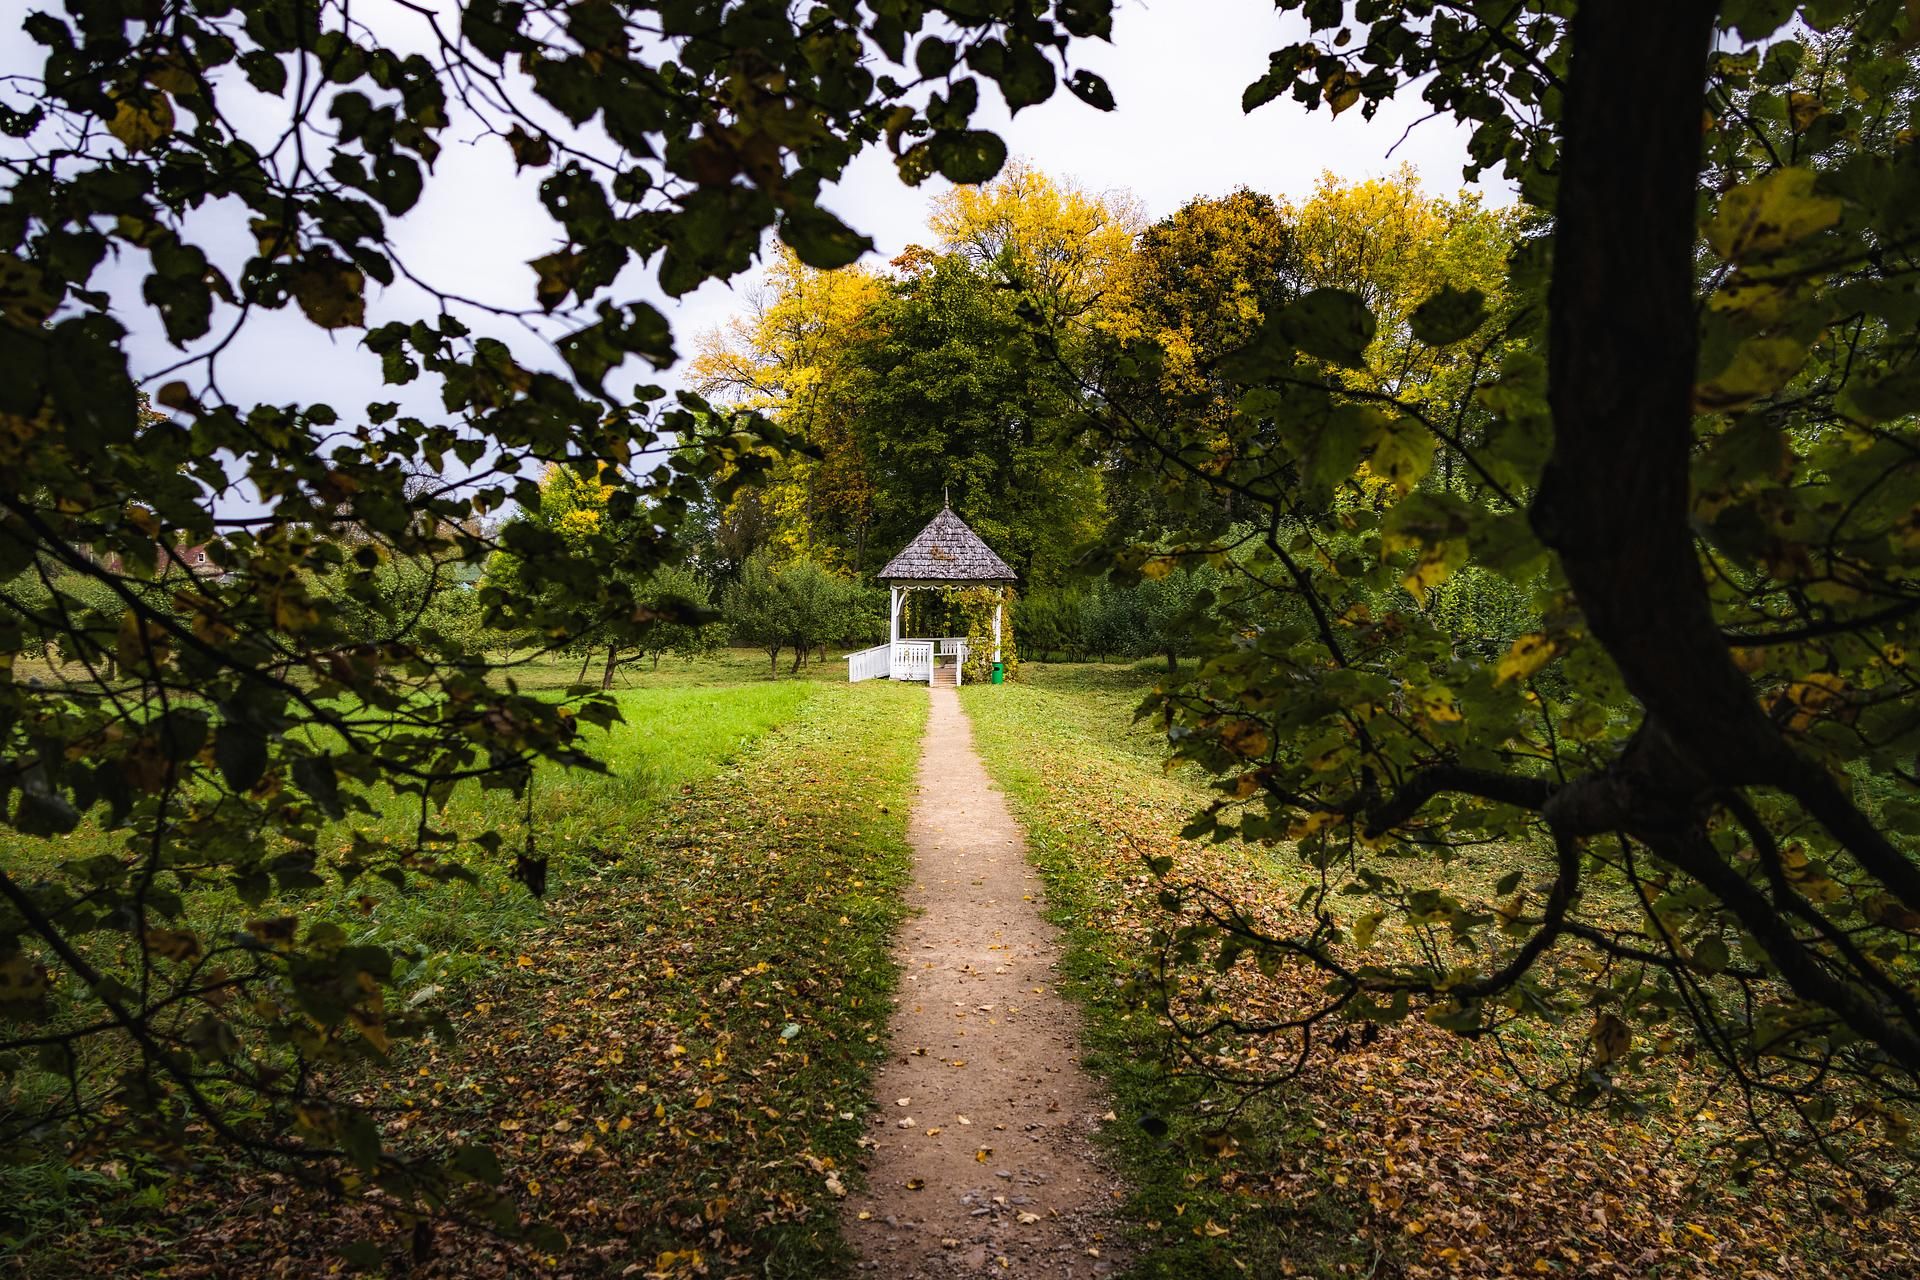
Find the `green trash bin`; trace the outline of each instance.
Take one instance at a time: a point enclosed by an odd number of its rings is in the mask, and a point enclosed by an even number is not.
[[[995,662],[992,667],[991,683],[997,685],[1004,684],[1005,678],[1005,667],[1003,662]]]

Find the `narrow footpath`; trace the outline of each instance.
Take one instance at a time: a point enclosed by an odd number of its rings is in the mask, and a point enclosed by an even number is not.
[[[953,689],[934,687],[909,835],[915,850],[910,905],[920,913],[904,926],[897,952],[903,975],[891,1024],[891,1058],[880,1074],[867,1158],[868,1191],[847,1200],[845,1227],[863,1274],[887,1280],[932,1280],[979,1275],[1088,1280],[1118,1271],[1123,1235],[1116,1221],[1120,1184],[1100,1163],[1090,1138],[1102,1123],[1106,1103],[1079,1063],[1079,1012],[1054,991],[1055,930],[1040,917],[1041,883],[1026,861],[1024,837],[972,746],[970,727]]]

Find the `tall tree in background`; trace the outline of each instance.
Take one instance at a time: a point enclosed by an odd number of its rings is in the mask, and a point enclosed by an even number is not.
[[[874,488],[875,539],[880,546],[895,550],[913,536],[948,497],[970,525],[1030,582],[1052,580],[1065,571],[1070,553],[1105,529],[1105,495],[1099,475],[1082,453],[1070,388],[1048,364],[1049,343],[1016,315],[1017,299],[965,256],[950,254],[932,258],[898,282],[887,301],[872,311],[869,337],[858,350],[863,377],[856,425]]]
[[[764,524],[770,542],[785,554],[798,554],[845,567],[865,564],[873,494],[851,420],[860,410],[853,391],[854,350],[869,327],[869,311],[886,294],[882,279],[855,266],[827,272],[806,266],[791,250],[775,248],[763,280],[749,296],[749,311],[702,338],[690,371],[701,393],[719,402],[771,416],[814,453],[789,455],[766,484],[741,493],[718,517],[736,528]]]
[[[1299,206],[1247,191],[1195,200],[1143,232],[1136,252],[1120,262],[1099,326],[1110,347],[1102,370],[1088,386],[1148,429],[1207,444],[1203,468],[1216,472],[1236,455],[1232,429],[1241,390],[1227,357],[1253,343],[1269,316],[1316,289],[1339,289],[1362,299],[1375,315],[1375,330],[1365,346],[1365,371],[1373,391],[1449,411],[1469,406],[1464,370],[1488,353],[1461,346],[1437,348],[1414,339],[1411,313],[1443,288],[1482,299],[1482,312],[1506,316],[1505,263],[1518,229],[1516,215],[1485,210],[1471,194],[1449,199],[1428,195],[1409,169],[1387,178],[1347,184],[1325,174],[1311,197]],[[1169,518],[1166,499],[1123,450],[1111,463],[1126,480],[1113,487],[1131,507],[1115,528],[1144,532]],[[1220,527],[1249,514],[1230,489],[1155,467],[1175,489],[1207,489]],[[1379,453],[1400,467],[1423,471],[1434,455],[1433,441],[1422,438]],[[1338,468],[1354,459],[1330,455],[1321,465]],[[1252,436],[1241,447],[1265,449],[1270,443]],[[1469,431],[1469,416],[1453,425]]]
[[[980,272],[1021,292],[1035,316],[1051,327],[1090,324],[1102,309],[1106,292],[1131,252],[1144,219],[1135,200],[1124,192],[1088,193],[1070,181],[1053,177],[1024,162],[1013,161],[989,184],[955,187],[935,200],[928,220],[943,252],[959,255]]]
[[[784,462],[773,482],[709,516],[721,532],[752,535],[750,547],[867,573],[879,567],[950,495],[983,535],[1044,578],[1061,573],[1068,551],[1105,529],[1103,488],[1080,454],[1073,399],[1043,352],[1087,352],[1109,288],[1128,256],[1139,219],[1130,198],[1093,195],[1018,163],[991,184],[956,187],[935,200],[930,220],[941,237],[939,252],[913,246],[897,260],[891,279],[853,269],[814,271],[789,254],[776,255],[746,314],[705,338],[693,368],[703,393],[768,415],[816,453]],[[1047,344],[1036,347],[1031,330],[1044,322]]]

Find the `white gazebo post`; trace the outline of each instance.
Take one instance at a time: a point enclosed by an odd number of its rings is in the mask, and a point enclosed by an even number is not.
[[[1004,607],[1005,592],[1003,587],[996,603],[993,628],[993,663],[998,664],[1002,661],[1001,646],[1002,622],[1002,614]]]
[[[901,605],[904,592],[902,588],[893,585],[890,589],[890,629],[889,646],[897,645],[899,638]]]

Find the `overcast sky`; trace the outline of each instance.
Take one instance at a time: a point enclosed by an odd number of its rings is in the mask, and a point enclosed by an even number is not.
[[[1352,180],[1377,175],[1409,162],[1436,193],[1460,186],[1466,136],[1448,120],[1432,120],[1401,136],[1424,111],[1413,95],[1365,122],[1356,108],[1338,119],[1279,100],[1246,117],[1238,106],[1243,87],[1265,70],[1269,50],[1302,38],[1303,25],[1276,16],[1267,0],[1120,0],[1112,45],[1081,43],[1074,57],[1108,79],[1119,107],[1101,114],[1064,93],[1009,120],[990,91],[981,124],[1001,131],[1014,155],[1093,190],[1127,189],[1154,218],[1198,195],[1219,194],[1243,185],[1277,195],[1304,197],[1324,170]],[[407,264],[443,289],[510,307],[529,304],[534,275],[525,262],[555,248],[554,225],[538,203],[533,180],[514,177],[503,144],[455,118],[425,198],[395,229]],[[378,382],[377,365],[350,337],[319,332],[291,310],[256,316],[219,366],[222,388],[234,401],[328,401],[351,416],[369,401],[396,397]],[[945,186],[937,178],[916,189],[901,184],[884,149],[863,156],[822,202],[873,238],[882,262],[913,242],[931,240],[924,221],[928,202]],[[725,321],[752,277],[707,285],[683,300],[664,299],[643,272],[631,269],[620,282],[626,296],[646,295],[668,312],[682,353],[692,351],[696,335]],[[240,209],[214,213],[197,237],[234,276],[252,245]],[[151,375],[179,357],[141,316],[129,314],[136,371]],[[475,327],[508,340],[528,363],[557,367],[557,357],[517,325],[475,317]],[[42,52],[15,29],[0,32],[0,70],[38,72]],[[403,287],[371,299],[369,321],[421,315],[423,297]],[[418,47],[417,21],[396,7],[373,22],[381,38],[396,48]],[[144,255],[133,255],[108,284],[135,299]],[[418,385],[399,397],[410,411],[432,413],[435,401]],[[281,104],[260,100],[262,130],[271,127]],[[1496,185],[1485,196],[1503,204],[1511,195]],[[358,4],[355,17],[381,12]]]

